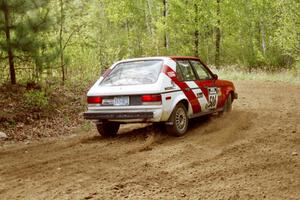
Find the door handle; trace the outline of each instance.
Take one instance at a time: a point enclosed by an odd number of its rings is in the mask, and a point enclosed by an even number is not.
[[[188,88],[184,88],[185,91],[190,91],[192,89]]]

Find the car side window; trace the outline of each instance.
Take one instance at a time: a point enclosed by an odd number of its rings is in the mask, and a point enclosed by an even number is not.
[[[192,60],[190,61],[197,73],[200,80],[205,80],[212,79],[212,76],[211,75],[207,70],[200,62],[195,60]]]
[[[196,77],[193,71],[192,67],[189,62],[188,60],[179,60],[177,61],[177,65],[178,71],[177,69],[178,75],[179,73],[181,77],[181,81],[191,81],[196,80]]]

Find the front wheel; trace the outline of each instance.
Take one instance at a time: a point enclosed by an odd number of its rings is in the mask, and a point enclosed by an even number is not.
[[[170,118],[169,122],[171,122],[171,125],[168,125],[166,126],[167,132],[175,136],[181,136],[186,133],[188,126],[188,121],[187,110],[185,106],[181,103],[179,103],[175,108],[172,113]]]
[[[227,98],[222,112],[221,113],[221,114],[231,112],[232,110],[232,96],[230,93]]]
[[[97,129],[99,134],[103,137],[111,137],[116,135],[119,129],[120,125],[120,123],[114,122],[103,122],[100,124],[101,123],[97,124],[96,125]]]

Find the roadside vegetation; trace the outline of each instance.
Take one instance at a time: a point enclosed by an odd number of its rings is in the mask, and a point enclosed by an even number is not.
[[[46,90],[42,88],[31,88],[25,85],[12,85],[2,85],[0,89],[1,94],[0,103],[0,130],[6,134],[10,139],[19,140],[37,139],[43,137],[57,136],[62,134],[66,135],[71,133],[75,129],[85,125],[84,121],[81,115],[85,107],[85,93],[86,89],[84,88],[73,86],[53,86]]]
[[[234,80],[246,80],[277,81],[300,84],[299,72],[300,66],[300,2],[292,0],[232,0],[190,0],[186,1],[178,0],[142,0],[138,1],[126,0],[121,1],[99,0],[57,0],[53,1],[41,0],[30,0],[26,1],[12,0],[0,0],[0,131],[5,133],[11,138],[20,140],[60,134],[79,126],[85,126],[81,114],[85,108],[85,95],[87,90],[105,68],[109,67],[115,61],[126,58],[163,55],[177,55],[198,56],[209,65],[213,65],[220,78],[226,78]]]
[[[284,69],[271,72],[259,69],[249,72],[238,68],[230,67],[225,67],[218,69],[214,68],[213,71],[218,74],[219,78],[223,79],[234,80],[247,80],[264,81],[281,82],[296,85],[294,84],[300,85],[300,71],[298,70],[286,70]]]

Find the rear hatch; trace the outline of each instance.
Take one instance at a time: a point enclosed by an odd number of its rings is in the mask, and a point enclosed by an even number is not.
[[[115,65],[109,73],[101,80],[97,81],[88,93],[88,103],[93,104],[97,103],[103,106],[120,106],[139,105],[143,105],[145,101],[161,101],[159,93],[161,89],[161,85],[159,79],[160,74],[163,62],[162,60],[139,60],[137,61],[122,62]]]

